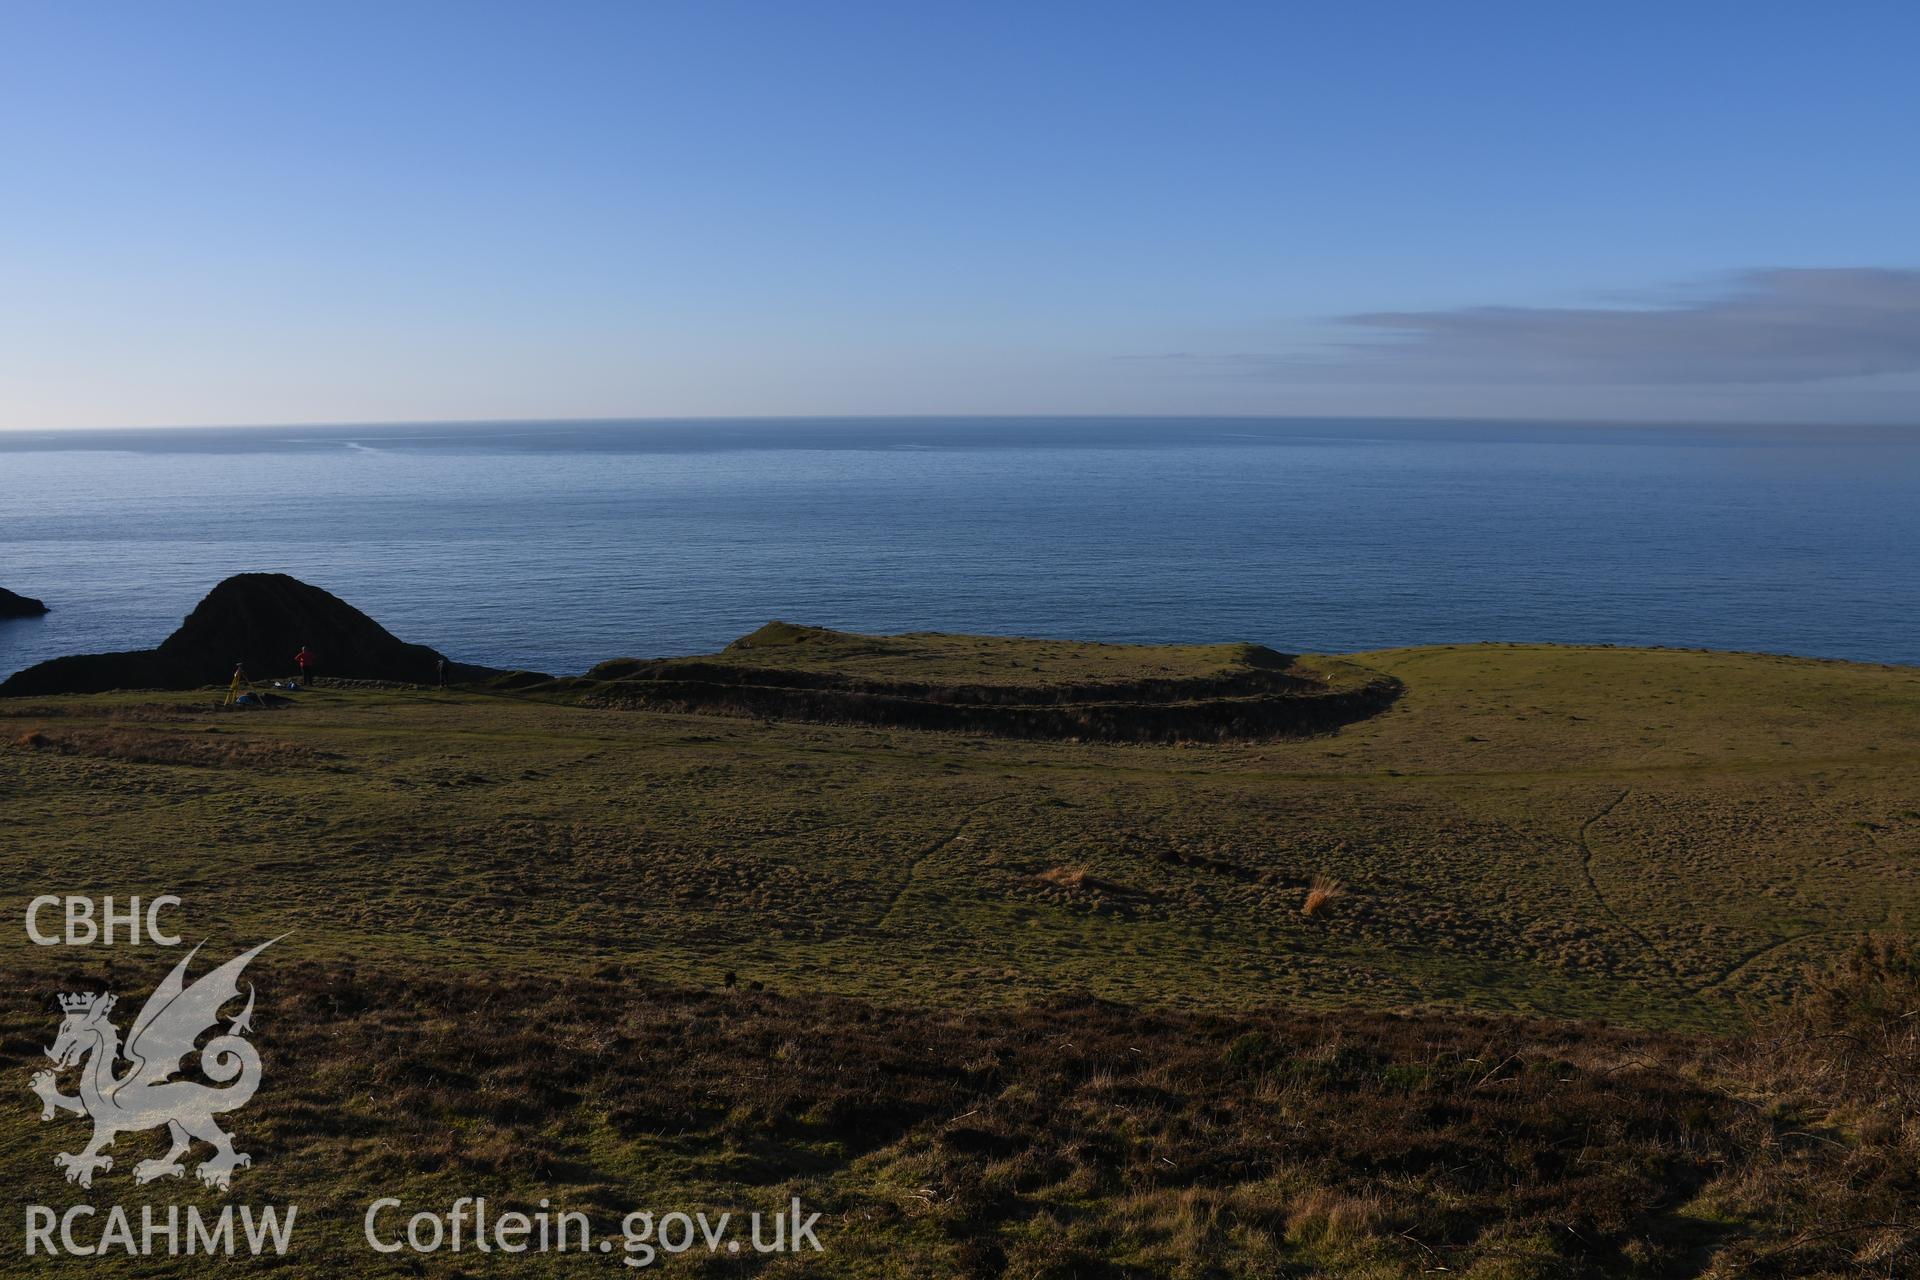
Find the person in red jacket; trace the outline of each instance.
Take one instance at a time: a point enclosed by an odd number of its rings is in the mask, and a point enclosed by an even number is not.
[[[310,687],[312,682],[311,677],[311,669],[315,661],[315,655],[304,645],[296,656],[295,660],[300,669],[300,682],[303,687]]]

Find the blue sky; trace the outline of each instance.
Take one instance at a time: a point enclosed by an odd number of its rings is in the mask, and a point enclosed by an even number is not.
[[[0,427],[592,416],[956,413],[1330,413],[1920,422],[1919,9],[1907,4],[959,4],[703,3],[0,4]]]

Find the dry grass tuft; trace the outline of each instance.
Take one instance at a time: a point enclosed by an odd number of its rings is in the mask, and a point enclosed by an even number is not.
[[[1324,874],[1315,877],[1309,889],[1302,907],[1302,914],[1309,917],[1317,915],[1329,908],[1334,901],[1345,895],[1345,889],[1338,881]]]
[[[1338,1242],[1362,1239],[1379,1233],[1388,1217],[1385,1200],[1377,1190],[1354,1194],[1326,1186],[1316,1186],[1302,1194],[1286,1215],[1285,1236],[1292,1243]]]
[[[1093,876],[1084,869],[1061,866],[1040,873],[1035,877],[1042,882],[1064,889],[1114,895],[1126,895],[1129,891],[1127,887],[1116,882]]]

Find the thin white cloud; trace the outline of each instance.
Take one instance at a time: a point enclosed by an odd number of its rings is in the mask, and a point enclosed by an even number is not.
[[[1342,328],[1364,330],[1366,337],[1341,337],[1320,353],[1195,355],[1181,352],[1162,359],[1290,380],[1499,384],[1508,383],[1663,386],[1822,382],[1920,371],[1920,271],[1892,269],[1772,269],[1745,272],[1715,290],[1693,292],[1648,305],[1605,307],[1476,306],[1455,309],[1358,313],[1336,318]]]

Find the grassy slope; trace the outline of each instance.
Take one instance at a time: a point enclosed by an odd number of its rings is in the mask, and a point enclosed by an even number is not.
[[[269,1085],[234,1127],[263,1161],[236,1181],[236,1200],[297,1199],[310,1223],[293,1275],[393,1272],[356,1244],[358,1206],[386,1191],[429,1205],[478,1191],[589,1209],[604,1230],[630,1205],[760,1207],[796,1193],[830,1212],[833,1275],[1268,1275],[1279,1256],[1300,1274],[1413,1275],[1441,1257],[1464,1275],[1690,1274],[1715,1256],[1734,1274],[1789,1244],[1788,1210],[1826,1189],[1899,1197],[1898,1175],[1777,1102],[1759,1110],[1701,1083],[1694,1039],[1494,1023],[1268,1015],[1265,1005],[1459,1005],[1663,1026],[1729,1027],[1737,996],[1765,996],[1861,931],[1913,918],[1920,879],[1920,672],[1740,655],[1465,646],[1363,655],[1409,686],[1395,710],[1332,737],[1222,748],[1105,747],[581,709],[453,692],[322,691],[275,715],[212,714],[202,696],[108,696],[0,706],[0,861],[15,918],[30,892],[181,893],[180,925],[217,955],[294,928],[259,968]],[[148,989],[172,954],[32,949],[13,933],[0,977],[0,1045],[20,1082],[52,1032],[45,992],[113,979],[129,995]],[[56,1181],[47,1153],[74,1147],[77,1121],[41,1128],[23,1091],[0,1121],[0,1174],[39,1204],[220,1201],[191,1185],[133,1190],[124,1171],[150,1144],[131,1140],[91,1194]],[[503,1268],[468,1255],[431,1261],[426,1274],[579,1274],[582,1258]],[[1328,916],[1300,915],[1304,885],[1326,872],[1350,887]],[[730,968],[769,994],[699,995]],[[1065,889],[1036,878],[1055,866],[1087,870],[1091,888]],[[1147,1006],[1130,1012],[1061,1001],[1078,989]]]
[[[564,972],[621,962],[679,982],[713,983],[725,969],[778,986],[930,1004],[1028,1000],[1074,989],[1122,1000],[1229,1008],[1279,999],[1386,1006],[1432,1003],[1681,1026],[1725,1025],[1737,996],[1775,993],[1801,966],[1859,933],[1920,915],[1920,672],[1761,657],[1599,649],[1458,647],[1365,655],[1409,685],[1396,709],[1332,737],[1221,748],[1115,747],[597,711],[462,694],[322,691],[271,717],[209,714],[199,696],[71,699],[43,719],[38,705],[0,704],[7,743],[36,728],[78,750],[124,754],[126,742],[261,742],[264,762],[217,769],[11,747],[0,751],[8,881],[37,889],[177,891],[192,903],[194,929],[235,941],[296,927],[300,953],[442,957]],[[1304,886],[1324,872],[1350,890],[1328,917],[1301,917]],[[1084,870],[1108,888],[1061,889],[1036,877],[1057,866]],[[88,747],[85,734],[109,730],[122,746]]]

